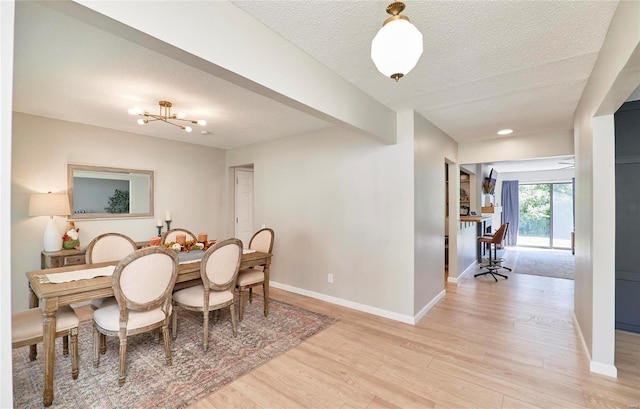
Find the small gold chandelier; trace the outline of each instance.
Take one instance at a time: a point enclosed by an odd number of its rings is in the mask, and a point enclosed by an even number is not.
[[[204,126],[208,123],[204,119],[194,120],[185,118],[185,115],[182,111],[177,114],[171,114],[172,103],[169,101],[160,100],[159,102],[160,110],[158,115],[152,114],[148,112],[144,111],[137,107],[128,109],[128,113],[131,115],[137,115],[143,117],[138,119],[137,122],[140,125],[144,125],[150,122],[159,121],[178,127],[187,132],[192,132],[192,127],[190,126],[172,122],[170,121],[182,121],[203,126]]]

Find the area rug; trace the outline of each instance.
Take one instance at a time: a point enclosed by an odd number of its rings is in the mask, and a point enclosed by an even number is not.
[[[567,279],[574,279],[574,257],[569,250],[526,249],[525,249],[521,248],[515,249],[508,249],[507,260],[512,260],[513,270],[514,273],[552,277]]]
[[[119,343],[117,337],[107,337],[107,354],[101,355],[99,368],[93,366],[92,321],[82,321],[79,332],[80,370],[78,380],[71,380],[71,357],[62,357],[62,339],[56,339],[56,352],[53,408],[181,408],[193,403],[306,340],[339,320],[271,299],[269,317],[263,317],[263,298],[254,294],[253,303],[245,305],[244,320],[238,323],[238,337],[233,337],[228,308],[220,312],[217,323],[210,319],[209,348],[204,353],[202,343],[202,313],[179,310],[177,339],[171,343],[173,365],[166,366],[162,341],[157,332],[128,337],[126,381],[124,387],[118,387]],[[29,362],[27,347],[13,350],[13,380],[14,408],[42,408],[43,379],[42,344],[38,344],[38,360]]]

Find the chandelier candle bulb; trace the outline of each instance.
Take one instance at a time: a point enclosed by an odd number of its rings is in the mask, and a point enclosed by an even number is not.
[[[162,227],[163,225],[163,224],[162,220],[158,219],[156,221],[156,227]]]
[[[166,211],[165,217],[165,221],[170,221],[172,220],[170,211]]]

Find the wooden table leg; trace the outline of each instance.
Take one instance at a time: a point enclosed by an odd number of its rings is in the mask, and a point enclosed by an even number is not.
[[[44,361],[44,381],[43,404],[46,408],[51,405],[53,400],[53,380],[54,372],[55,342],[56,324],[57,298],[52,299],[47,299],[43,300],[44,304],[43,309],[43,339]]]
[[[264,299],[264,316],[267,317],[269,312],[269,285],[270,263],[270,259],[264,266],[263,272],[264,274],[264,290],[263,288],[264,295],[263,293]]]
[[[30,285],[28,287],[28,292],[29,308],[35,308],[39,306],[39,299],[37,298]],[[29,346],[29,360],[31,361],[35,361],[37,357],[37,344],[34,344]]]

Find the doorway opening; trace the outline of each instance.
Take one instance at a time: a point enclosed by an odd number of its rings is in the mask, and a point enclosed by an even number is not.
[[[519,220],[517,246],[539,247],[561,249],[572,249],[572,233],[574,229],[574,186],[572,182],[553,183],[536,183],[519,185]]]

